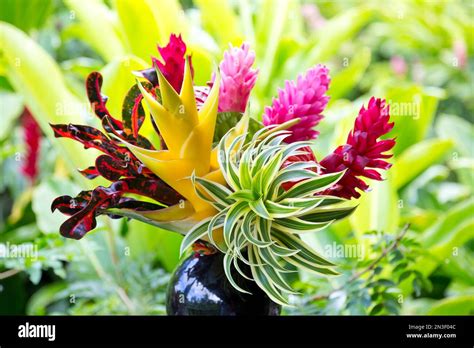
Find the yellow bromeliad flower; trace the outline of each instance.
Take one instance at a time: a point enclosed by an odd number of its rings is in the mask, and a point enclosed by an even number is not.
[[[193,173],[199,176],[218,183],[225,184],[225,180],[219,167],[217,158],[218,154],[217,148],[212,149],[212,145],[218,109],[219,84],[219,78],[216,78],[212,88],[203,106],[198,110],[195,99],[194,89],[189,57],[186,60],[183,83],[179,95],[158,69],[157,71],[161,95],[161,104],[139,82],[138,84],[144,99],[166,145],[168,149],[156,150],[151,150],[143,148],[124,142],[137,158],[149,169],[185,198],[185,202],[157,211],[143,212],[139,214],[156,221],[169,221],[189,219],[197,222],[216,213],[215,208],[197,195],[191,177]],[[248,116],[244,115],[229,138],[230,143],[236,136],[247,133]]]

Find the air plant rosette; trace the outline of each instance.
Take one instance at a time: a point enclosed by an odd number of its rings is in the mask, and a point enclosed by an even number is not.
[[[133,218],[184,235],[180,253],[194,250],[176,271],[169,286],[167,314],[278,314],[282,305],[288,305],[289,295],[295,294],[287,275],[302,269],[324,276],[337,276],[336,265],[317,253],[300,238],[301,234],[322,230],[335,221],[347,217],[356,207],[349,200],[369,188],[363,178],[383,180],[377,169],[388,169],[391,165],[386,161],[395,139],[380,139],[394,127],[389,121],[389,109],[384,100],[371,98],[366,109],[363,105],[346,142],[320,161],[316,159],[311,147],[319,132],[314,129],[323,118],[323,113],[329,99],[327,92],[330,82],[327,68],[320,65],[313,67],[293,81],[288,81],[264,112],[261,123],[256,115],[249,115],[247,103],[258,76],[258,70],[252,68],[256,56],[247,44],[227,50],[217,72],[206,86],[194,86],[192,58],[186,54],[186,46],[180,36],[171,35],[168,45],[158,48],[162,59],[153,58],[153,68],[135,72],[138,81],[129,91],[123,103],[122,116],[118,118],[110,114],[106,107],[107,97],[101,94],[102,76],[96,72],[89,75],[86,82],[88,97],[104,131],[85,125],[51,125],[56,137],[67,137],[80,142],[87,148],[94,148],[103,152],[92,166],[79,171],[89,179],[100,176],[112,182],[109,186],[81,192],[75,197],[62,196],[55,199],[51,208],[70,216],[59,229],[63,237],[79,239],[96,227],[96,217],[103,214],[111,218]],[[159,141],[152,142],[139,132],[148,116]]]

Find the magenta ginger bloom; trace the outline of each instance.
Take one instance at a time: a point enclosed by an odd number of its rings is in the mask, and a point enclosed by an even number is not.
[[[31,183],[34,183],[35,179],[38,174],[38,162],[40,150],[41,134],[40,128],[38,124],[28,109],[25,109],[21,121],[24,134],[23,135],[26,151],[25,160],[22,165],[21,170],[22,174],[28,178]]]
[[[367,110],[363,105],[357,116],[353,130],[349,133],[346,144],[338,147],[334,152],[323,159],[320,163],[323,173],[329,173],[341,171],[347,169],[346,173],[340,181],[334,186],[329,189],[324,193],[349,199],[353,197],[358,199],[361,195],[356,189],[367,191],[368,185],[358,177],[364,177],[377,180],[382,180],[380,173],[373,168],[386,170],[390,168],[391,164],[383,160],[393,156],[384,152],[391,150],[395,144],[395,139],[380,140],[379,138],[392,130],[394,123],[389,123],[389,106],[385,104],[385,100],[372,97],[369,102]]]
[[[263,122],[265,126],[280,124],[295,118],[300,118],[301,122],[288,129],[294,133],[285,140],[291,142],[315,139],[320,132],[313,129],[323,118],[322,113],[330,99],[326,94],[329,85],[330,79],[328,75],[328,70],[325,66],[320,65],[311,68],[303,75],[299,75],[296,81],[285,81],[285,89],[279,89],[278,98],[273,98],[272,106],[264,109]]]
[[[158,47],[158,50],[164,62],[163,63],[155,57],[152,57],[153,64],[157,66],[167,80],[174,88],[178,92],[180,92],[182,81],[182,77],[184,73],[185,60],[184,56],[186,52],[186,45],[179,34],[178,36],[171,34],[169,43],[163,47]]]
[[[181,91],[182,79],[184,73],[185,61],[185,55],[187,50],[187,46],[180,36],[171,33],[169,41],[166,46],[160,47],[159,45],[157,48],[161,56],[161,60],[152,56],[153,67],[139,71],[134,72],[137,76],[145,78],[154,86],[158,86],[158,77],[155,68],[159,69],[168,81],[178,93]],[[191,59],[190,57],[192,75],[194,75]]]
[[[255,52],[251,50],[249,44],[245,43],[240,47],[230,47],[224,54],[224,58],[220,64],[221,83],[220,87],[218,112],[244,112],[246,108],[250,93],[256,82],[258,70],[251,68],[255,60]]]

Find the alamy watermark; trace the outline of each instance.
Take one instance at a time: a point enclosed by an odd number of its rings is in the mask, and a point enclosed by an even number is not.
[[[420,118],[421,100],[420,96],[414,96],[412,101],[400,102],[389,100],[387,105],[390,105],[390,115],[395,117],[399,116],[400,117],[410,117],[417,121]]]
[[[334,241],[330,244],[324,245],[324,254],[326,257],[334,259],[339,258],[349,258],[356,259],[361,262],[366,256],[366,248],[361,244],[339,244]]]
[[[13,259],[20,258],[27,259],[31,259],[34,261],[38,259],[38,245],[31,243],[15,244],[11,244],[9,241],[5,243],[0,243],[0,259],[3,258],[7,259],[8,258]]]

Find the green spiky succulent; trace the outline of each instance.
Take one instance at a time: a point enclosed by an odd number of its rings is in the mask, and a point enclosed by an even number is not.
[[[218,210],[217,214],[200,222],[185,237],[181,246],[181,253],[199,239],[206,238],[224,253],[224,267],[225,273],[231,284],[239,291],[249,293],[246,289],[241,288],[232,277],[232,267],[245,278],[253,280],[275,303],[288,304],[287,295],[295,292],[285,279],[285,273],[294,271],[293,265],[321,275],[338,275],[333,269],[335,265],[314,251],[300,239],[299,234],[317,231],[326,227],[335,220],[346,217],[353,211],[354,207],[333,206],[345,200],[338,197],[317,195],[338,182],[344,172],[321,175],[309,169],[315,166],[315,162],[297,162],[283,166],[289,157],[301,154],[300,148],[311,144],[307,142],[284,143],[285,138],[292,134],[287,131],[262,129],[254,135],[251,141],[245,144],[245,135],[239,136],[232,141],[228,140],[230,131],[219,142],[219,164],[225,179],[227,186],[195,176],[192,177],[198,195],[210,203]],[[214,231],[222,229],[223,241],[216,243],[213,239]],[[239,261],[250,266],[251,274],[245,274],[239,265]],[[287,191],[282,188],[282,184],[290,181],[299,182]]]

